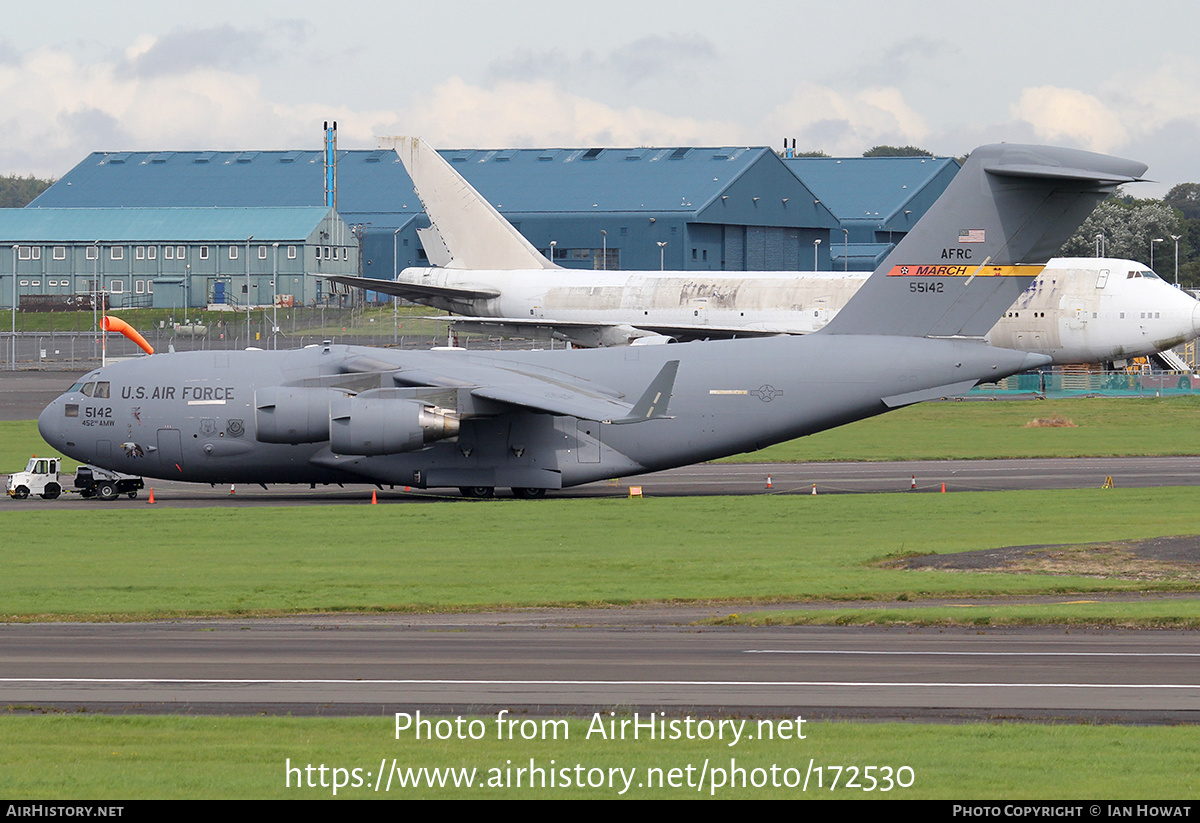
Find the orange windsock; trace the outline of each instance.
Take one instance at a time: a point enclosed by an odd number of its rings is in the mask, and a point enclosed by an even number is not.
[[[148,354],[153,354],[154,350],[142,336],[132,327],[124,321],[114,316],[103,316],[101,324],[101,328],[106,331],[118,332],[136,344]]]

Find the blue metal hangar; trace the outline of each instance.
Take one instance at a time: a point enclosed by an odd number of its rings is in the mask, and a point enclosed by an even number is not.
[[[784,160],[769,148],[640,148],[444,150],[440,153],[537,247],[563,267],[634,270],[869,270],[919,217],[958,170],[955,160],[928,158],[800,158]],[[348,229],[365,275],[390,280],[400,268],[428,264],[416,232],[429,225],[403,166],[391,149],[336,151],[336,183],[331,192],[325,151],[93,153],[25,209],[281,208],[326,205]],[[316,286],[304,292],[304,301],[312,301]],[[0,245],[7,242],[0,222]]]

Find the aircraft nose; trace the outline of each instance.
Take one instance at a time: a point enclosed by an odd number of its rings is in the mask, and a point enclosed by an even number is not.
[[[63,401],[61,397],[51,402],[41,413],[38,418],[38,429],[41,436],[48,444],[61,452],[64,443],[63,428],[64,418]]]
[[[1193,300],[1193,307],[1191,321],[1192,330],[1189,339],[1193,339],[1200,336],[1200,301]]]

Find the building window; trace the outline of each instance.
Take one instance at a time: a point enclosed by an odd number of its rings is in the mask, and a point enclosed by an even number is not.
[[[267,259],[267,250],[266,246],[261,246],[261,244],[258,248],[258,259],[263,260]]]
[[[90,246],[86,248],[85,257],[88,260],[94,260],[98,259],[98,251],[99,251],[97,246]]]
[[[185,258],[185,246],[176,246],[176,257],[181,260]]]
[[[66,260],[66,246],[55,246],[53,249],[53,260]]]
[[[111,280],[109,289],[110,293],[123,293],[123,282],[120,280]]]
[[[153,293],[153,281],[146,281],[146,291],[149,295]]]
[[[151,260],[155,260],[157,257],[157,246],[149,246],[147,249],[147,259]]]
[[[141,280],[137,280],[135,283],[135,293],[140,294],[145,293],[145,281]]]
[[[18,246],[18,259],[23,260],[31,260],[32,251],[31,247],[27,246]]]
[[[209,250],[208,246],[204,245],[199,247],[199,255],[201,260],[207,260],[209,257]]]
[[[349,257],[349,249],[347,248],[343,248],[343,255],[342,257],[343,261],[348,261]]]
[[[110,248],[110,260],[123,260],[123,247],[118,246],[114,246]]]
[[[135,249],[135,259],[140,260],[145,259],[145,246],[137,246]]]
[[[231,245],[229,248],[229,259],[234,260],[238,259],[238,247]]]
[[[287,249],[287,258],[292,260],[296,259],[297,255],[297,247],[293,245],[289,245]]]
[[[164,259],[170,260],[174,258],[174,246],[165,246],[164,249]]]

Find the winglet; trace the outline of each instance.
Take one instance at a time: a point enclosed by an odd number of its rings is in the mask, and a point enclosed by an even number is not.
[[[673,360],[666,363],[634,406],[627,417],[610,421],[614,424],[621,424],[641,422],[646,420],[666,417],[667,411],[678,369],[679,361]]]
[[[395,150],[413,182],[418,198],[450,257],[446,268],[490,270],[559,269],[538,251],[431,147],[418,138],[400,137],[395,140]]]

